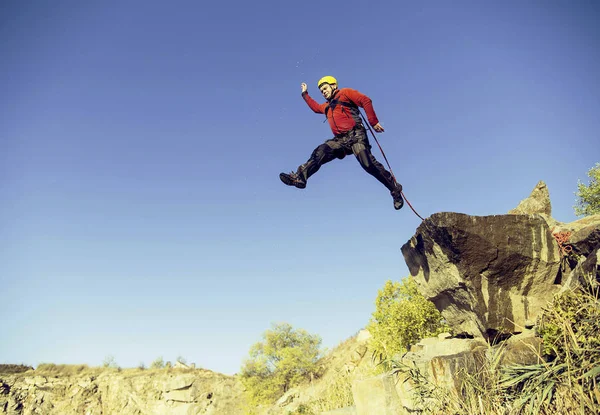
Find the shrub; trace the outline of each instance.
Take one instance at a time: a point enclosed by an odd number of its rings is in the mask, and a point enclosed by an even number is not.
[[[249,353],[250,357],[243,364],[240,375],[241,380],[248,392],[248,400],[252,406],[272,403],[285,392],[307,379],[317,371],[317,362],[320,356],[321,337],[312,335],[302,329],[296,330],[286,323],[272,325],[272,330],[267,330],[263,335],[263,341],[257,343],[252,346]]]
[[[165,367],[165,363],[162,356],[160,356],[151,363],[150,368],[153,369],[161,369]]]
[[[586,216],[600,213],[600,163],[596,163],[596,165],[587,172],[590,179],[589,185],[587,186],[580,181],[578,181],[578,189],[576,193],[577,199],[574,209],[577,216]]]
[[[118,368],[118,365],[114,356],[110,355],[109,355],[105,357],[105,358],[102,366],[105,368]]]
[[[376,309],[367,328],[372,333],[371,345],[375,354],[381,360],[389,359],[396,354],[405,352],[413,344],[423,338],[436,335],[448,330],[440,312],[436,309],[435,305],[418,292],[416,283],[412,277],[408,277],[399,282],[387,281],[382,289],[378,291],[376,302]]]

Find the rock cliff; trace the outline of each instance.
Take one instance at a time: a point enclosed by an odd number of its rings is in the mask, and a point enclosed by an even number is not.
[[[206,370],[179,370],[175,369],[151,370],[128,369],[119,371],[115,369],[87,369],[75,374],[55,373],[36,370],[30,370],[22,373],[0,374],[0,414],[17,415],[42,414],[49,415],[105,415],[109,414],[130,415],[138,414],[157,415],[189,415],[196,414],[241,415],[245,413],[244,406],[243,388],[236,378],[219,374]]]

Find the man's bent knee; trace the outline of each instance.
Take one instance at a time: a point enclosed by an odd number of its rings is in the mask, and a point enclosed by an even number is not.
[[[363,168],[368,171],[372,170],[375,166],[372,161],[371,155],[369,151],[365,150],[364,150],[357,153],[356,157]]]

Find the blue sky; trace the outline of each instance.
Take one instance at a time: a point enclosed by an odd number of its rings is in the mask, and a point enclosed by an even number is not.
[[[445,210],[478,215],[504,214],[527,196],[540,179],[548,183],[555,218],[566,223],[576,219],[572,207],[578,178],[587,183],[586,171],[599,161],[600,149],[600,7],[596,1],[467,1],[445,2],[349,1],[344,3],[260,1],[262,2],[132,1],[1,2],[0,11],[0,283],[4,316],[0,321],[0,361],[36,365],[42,362],[99,364],[110,354],[123,368],[181,356],[202,367],[229,374],[237,372],[250,347],[273,322],[286,322],[322,336],[324,345],[331,348],[367,325],[377,293],[387,279],[398,280],[409,274],[399,249],[414,233],[420,221],[407,206],[397,213],[387,189],[363,171],[352,156],[325,165],[301,191],[281,184],[277,174],[297,168],[330,133],[324,118],[308,109],[300,95],[300,82],[308,82],[310,95],[322,102],[315,83],[324,75],[337,76],[341,87],[352,87],[370,96],[385,132],[377,136],[408,199],[423,217]],[[384,162],[374,142],[374,155]]]

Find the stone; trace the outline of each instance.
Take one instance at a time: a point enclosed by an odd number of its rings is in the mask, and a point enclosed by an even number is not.
[[[539,181],[531,193],[530,196],[520,202],[518,206],[507,213],[511,214],[543,214],[551,217],[551,203],[548,188],[544,181]]]
[[[542,338],[536,336],[534,330],[527,330],[527,331],[508,339],[497,347],[501,348],[500,365],[503,366],[514,366],[512,365],[522,366],[538,364],[542,362],[543,347]]]
[[[170,375],[164,384],[162,389],[166,392],[183,389],[191,387],[191,386],[196,378],[193,374],[187,374],[183,375]]]
[[[552,235],[545,219],[539,215],[510,215],[472,216],[458,213],[442,212],[433,215],[422,222],[414,236],[401,249],[410,272],[414,277],[420,292],[434,303],[456,335],[473,336],[492,338],[504,333],[520,332],[527,322],[535,319],[549,298],[561,288],[555,282],[560,268],[560,255],[556,241]]]
[[[26,384],[32,385],[35,386],[42,386],[46,384],[47,382],[47,378],[42,376],[36,376],[29,378],[29,377],[25,379]]]
[[[396,415],[405,413],[395,388],[395,380],[392,374],[384,374],[375,377],[364,379],[358,379],[353,382],[352,389],[357,415]]]
[[[190,366],[182,362],[178,361],[177,360],[173,366],[174,369],[190,369]]]
[[[590,253],[587,257],[583,256],[581,257],[572,271],[568,275],[561,290],[561,293],[574,289],[580,286],[588,286],[590,282],[594,279],[600,284],[600,243]]]
[[[421,340],[409,353],[407,353],[401,358],[399,366],[398,379],[395,384],[396,392],[405,411],[412,413],[420,410],[419,404],[424,398],[419,395],[419,379],[449,392],[460,393],[462,381],[467,373],[478,373],[483,364],[486,352],[489,348],[487,342],[480,338],[472,339],[447,338],[441,339],[436,337]]]
[[[184,389],[170,391],[163,394],[163,399],[167,401],[172,401],[186,403],[195,403],[199,396],[199,391],[192,385],[191,387]]]

